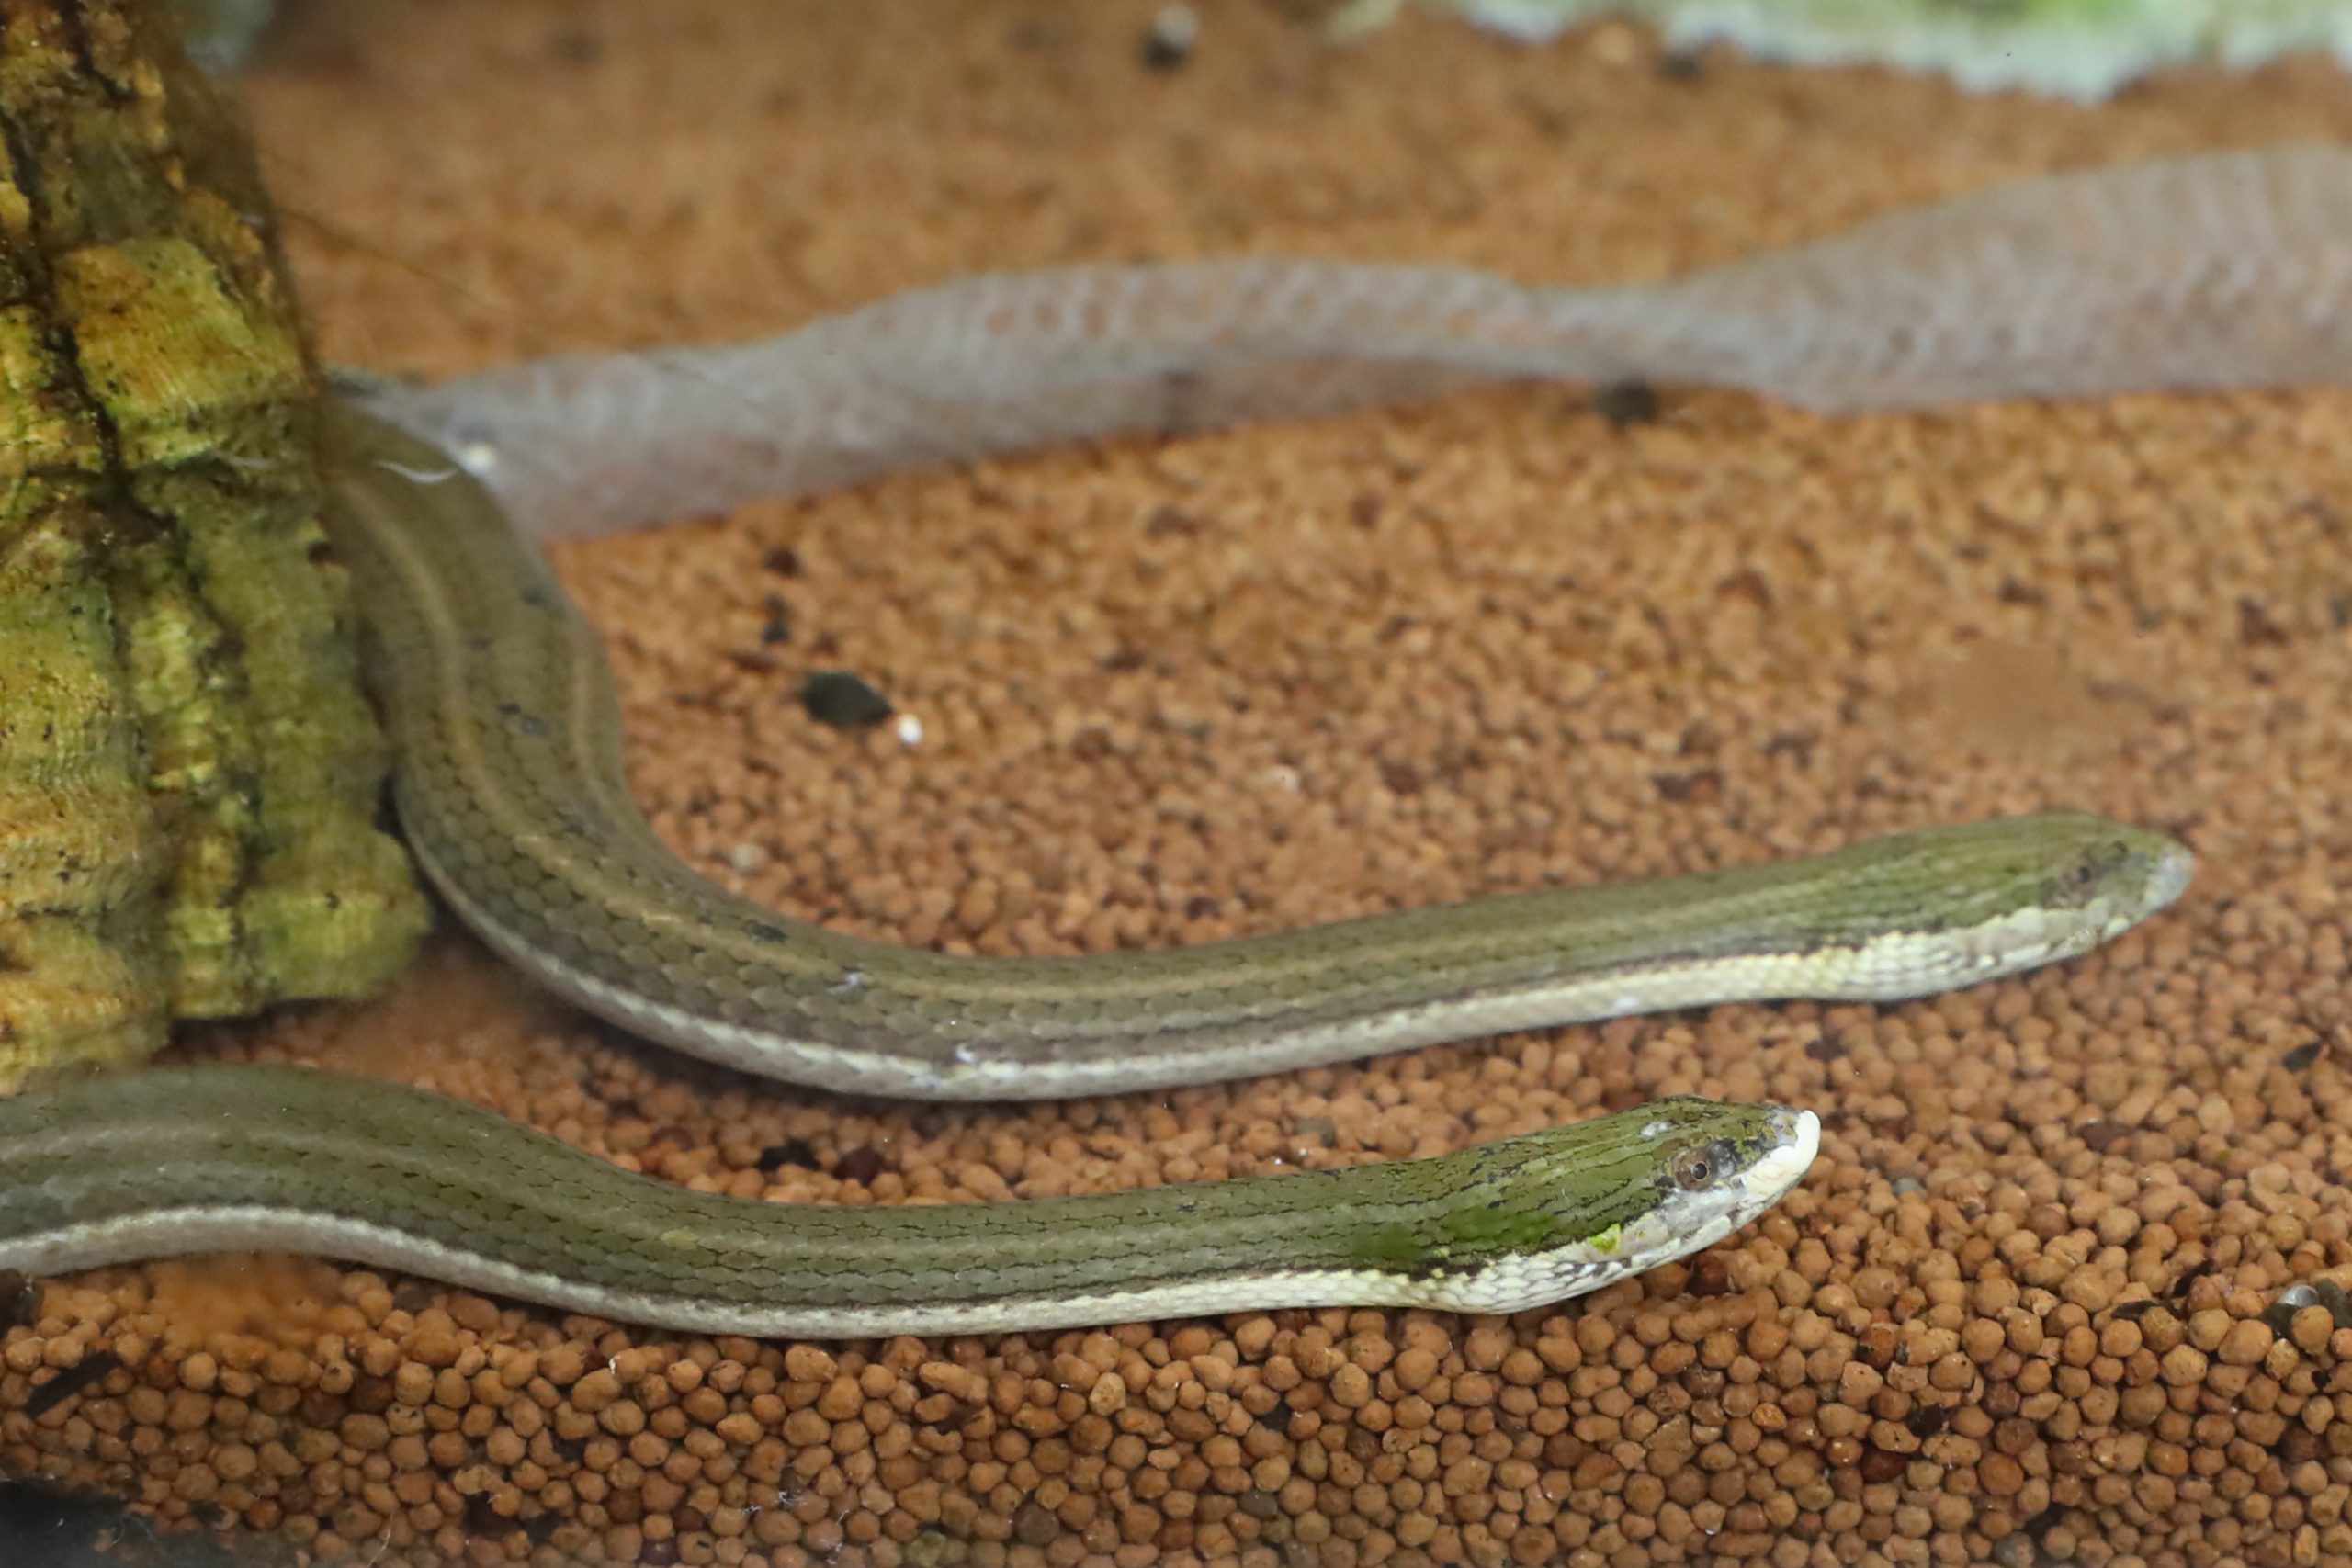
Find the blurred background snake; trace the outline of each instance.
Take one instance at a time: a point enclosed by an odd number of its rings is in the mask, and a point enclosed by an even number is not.
[[[1497,378],[1654,378],[1742,385],[1820,408],[1899,407],[1962,398],[2343,379],[2351,352],[2352,156],[2296,147],[2048,178],[1876,220],[1838,238],[1663,283],[1584,291],[1532,288],[1463,271],[1275,260],[1083,269],[946,284],[749,346],[544,361],[431,388],[353,390],[325,411],[333,543],[355,574],[374,682],[398,751],[394,796],[411,848],[462,921],[539,983],[640,1035],[742,1070],[830,1089],[961,1100],[1103,1093],[1216,1080],[1521,1028],[1747,998],[1898,999],[2079,954],[2171,902],[2188,879],[2188,852],[2162,835],[2071,812],[1928,829],[1803,859],[1605,887],[1547,890],[1184,949],[1073,958],[967,959],[849,938],[735,897],[678,863],[627,796],[617,711],[596,640],[503,510],[539,535],[607,532],[929,462],[1125,430],[1176,431],[1420,397]],[[1811,1163],[1820,1129],[1809,1111],[1677,1100],[1425,1160],[1029,1203],[848,1211],[715,1199],[631,1176],[512,1123],[417,1090],[269,1067],[186,1067],[60,1084],[0,1105],[0,1266],[42,1272],[226,1246],[313,1249],[568,1307],[705,1332],[840,1336],[1035,1327],[1289,1304],[1364,1302],[1506,1312],[1587,1291],[1708,1245],[1774,1202]]]

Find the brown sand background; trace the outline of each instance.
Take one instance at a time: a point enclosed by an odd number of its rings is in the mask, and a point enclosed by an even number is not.
[[[2343,512],[2352,396],[2278,393],[1822,421],[1729,394],[1671,392],[1657,423],[1615,430],[1573,389],[1530,389],[1415,412],[1173,443],[1139,441],[924,475],[558,557],[617,665],[639,799],[698,866],[776,907],[866,931],[989,952],[1057,952],[1205,938],[1518,886],[1698,868],[1933,821],[2072,804],[2185,833],[2203,861],[2179,911],[2064,969],[1901,1009],[1736,1008],[1561,1032],[1199,1091],[1013,1111],[888,1108],[756,1086],[631,1048],[545,1000],[453,935],[386,1001],[202,1033],[187,1051],[289,1055],[459,1092],[663,1177],[778,1199],[1007,1198],[1431,1152],[1676,1091],[1790,1100],[1824,1112],[1822,1161],[1774,1215],[1691,1265],[1517,1320],[1326,1311],[1001,1339],[806,1347],[679,1339],[302,1262],[154,1268],[58,1283],[0,1353],[0,1467],[96,1482],[173,1519],[230,1517],[339,1562],[1548,1563],[2311,1564],[2352,1559],[2352,1314],[2271,1310],[2290,1283],[2352,1282],[2345,929],[2352,552]],[[1465,263],[1564,284],[1654,276],[2041,169],[2352,131],[2345,77],[2324,63],[2165,76],[2094,111],[1866,72],[1781,73],[1718,52],[1674,72],[1642,31],[1608,25],[1532,51],[1420,18],[1340,51],[1273,6],[1211,3],[1185,69],[1138,63],[1150,4],[368,3],[295,5],[245,85],[325,352],[338,361],[438,375],[556,349],[757,335],[899,288],[984,268],[1253,251]],[[922,723],[920,745],[820,728],[796,700],[810,669],[856,670]],[[40,1384],[104,1351],[122,1363],[32,1417]]]

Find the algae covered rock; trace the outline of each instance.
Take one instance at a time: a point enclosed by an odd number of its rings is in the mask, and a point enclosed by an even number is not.
[[[165,17],[135,0],[0,0],[0,1090],[61,1061],[137,1058],[159,1045],[171,1019],[245,1012],[281,999],[353,995],[380,985],[411,956],[426,918],[404,854],[376,821],[386,752],[359,688],[347,581],[325,558],[312,428],[316,382],[263,195],[240,130],[175,51]]]

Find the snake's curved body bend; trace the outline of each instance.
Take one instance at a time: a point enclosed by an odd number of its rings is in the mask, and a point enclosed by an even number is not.
[[[1623,886],[1541,892],[1171,952],[1031,961],[964,960],[849,938],[732,897],[679,863],[628,801],[603,656],[543,565],[459,464],[543,532],[591,532],[657,520],[652,494],[686,512],[939,459],[1123,429],[1176,429],[1411,397],[1498,376],[1716,379],[1826,407],[1890,406],[1951,398],[2342,378],[2351,371],[2352,152],[2302,148],[2046,180],[1868,224],[1851,235],[1668,283],[1587,292],[1527,289],[1473,274],[1306,263],[1195,264],[951,284],[741,350],[573,362],[367,397],[376,412],[440,443],[425,446],[348,410],[326,410],[334,539],[356,574],[398,760],[397,803],[418,857],[465,921],[540,982],[634,1031],[714,1060],[799,1083],[944,1100],[1064,1095],[1204,1081],[1522,1027],[1741,998],[1912,997],[2076,954],[2169,903],[2188,879],[2188,852],[2165,838],[2073,812],[1928,830],[1801,860]],[[298,1247],[401,1267],[531,1299],[692,1329],[838,1335],[1030,1327],[1283,1303],[1387,1302],[1501,1311],[1578,1292],[1704,1246],[1775,1201],[1812,1158],[1819,1130],[1807,1113],[1680,1100],[1427,1161],[1046,1204],[842,1212],[708,1199],[647,1182],[420,1090],[226,1067],[56,1086],[0,1107],[0,1266],[49,1270],[216,1246]]]
[[[396,745],[395,799],[412,849],[463,920],[542,984],[634,1032],[748,1072],[827,1089],[936,1100],[1061,1097],[1221,1080],[1518,1029],[1745,998],[1899,999],[1997,976],[2084,952],[2171,900],[2187,878],[2187,855],[2168,839],[2075,812],[1962,826],[1864,842],[1830,854],[1673,879],[1521,894],[1181,949],[1029,960],[953,956],[854,938],[739,898],[694,874],[656,837],[625,791],[618,715],[599,644],[529,545],[515,536],[481,490],[430,448],[357,415],[329,413],[330,532],[368,613],[369,667]]]

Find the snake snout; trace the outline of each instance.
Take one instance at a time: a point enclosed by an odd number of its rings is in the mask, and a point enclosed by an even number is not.
[[[1774,1142],[1757,1158],[1745,1178],[1751,1200],[1757,1202],[1758,1212],[1776,1201],[1805,1174],[1818,1154],[1821,1130],[1818,1118],[1812,1111],[1775,1106],[1768,1125]]]
[[[2173,905],[2190,885],[2195,863],[2193,852],[2177,841],[2153,832],[2135,830],[2124,848],[2132,874],[2117,878],[2085,909],[2092,918],[2090,929],[2084,932],[2083,952],[2109,940]]]
[[[2190,883],[2194,870],[2194,855],[2187,847],[2177,842],[2169,842],[2158,854],[2149,880],[2148,901],[2150,913],[2167,908],[2180,897]]]

